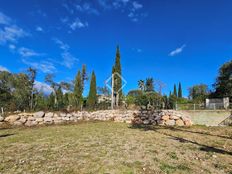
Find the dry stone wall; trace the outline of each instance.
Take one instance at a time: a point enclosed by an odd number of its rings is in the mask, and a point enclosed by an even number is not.
[[[47,124],[55,124],[71,122],[76,122],[82,120],[87,120],[85,121],[91,120],[110,121],[131,123],[131,121],[133,118],[133,114],[137,112],[138,111],[126,110],[100,110],[102,111],[88,112],[83,111],[81,112],[64,113],[60,112],[48,112],[46,113],[42,111],[34,113],[22,113],[10,115],[5,118],[4,119],[1,115],[0,118],[0,124],[6,123],[11,125],[18,126],[23,126],[21,125],[28,126],[33,126]]]
[[[48,112],[46,113],[42,111],[34,113],[22,113],[10,115],[4,118],[0,115],[0,125],[5,123],[16,126],[27,126],[29,127],[38,125],[42,125],[57,124],[71,122],[77,122],[81,120],[87,120],[85,121],[91,120],[110,121],[132,123],[149,125],[150,124],[168,125],[189,126],[192,124],[190,118],[184,117],[181,113],[174,111],[148,111],[142,110],[144,111],[126,110],[100,110],[102,111],[88,112],[84,111],[80,112],[65,113],[61,112]]]

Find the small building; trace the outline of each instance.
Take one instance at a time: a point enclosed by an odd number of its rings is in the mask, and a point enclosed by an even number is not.
[[[215,109],[213,110],[218,109],[228,109],[230,104],[229,101],[229,97],[225,97],[227,98],[218,98],[210,99],[206,99],[206,109]]]

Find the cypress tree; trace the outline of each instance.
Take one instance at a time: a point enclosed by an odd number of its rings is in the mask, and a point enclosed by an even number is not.
[[[177,93],[176,84],[174,86],[174,90],[173,94],[176,98],[177,97]]]
[[[89,80],[88,79],[87,72],[86,73],[87,69],[86,71],[86,65],[82,65],[81,79],[82,81],[82,93],[84,91],[85,81]]]
[[[90,87],[89,93],[87,101],[87,105],[90,109],[94,109],[97,103],[97,92],[96,81],[96,77],[94,71],[92,73]]]
[[[178,98],[182,98],[182,87],[180,82],[179,81],[178,92]]]
[[[75,80],[74,90],[73,94],[74,98],[74,104],[76,109],[80,109],[82,104],[82,97],[83,99],[82,95],[83,89],[82,83],[83,85],[82,80],[81,72],[79,70]]]
[[[120,75],[120,76],[117,75],[115,75],[113,81],[114,79],[114,91],[117,92],[118,92],[119,98],[119,104],[122,98],[122,90],[120,90],[122,86],[122,81],[121,76],[120,78],[121,74],[121,68],[120,55],[120,51],[119,46],[117,46],[116,53],[115,65],[114,65],[112,69],[112,73],[116,73]]]

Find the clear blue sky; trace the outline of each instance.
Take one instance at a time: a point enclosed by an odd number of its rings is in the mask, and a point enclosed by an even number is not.
[[[184,90],[184,95],[187,96],[187,88],[194,84],[203,83],[211,86],[215,79],[220,65],[232,58],[232,0],[91,0],[69,0],[39,0],[0,0],[0,69],[7,69],[12,72],[24,71],[29,65],[39,70],[37,80],[43,82],[45,73],[56,73],[56,81],[64,80],[69,81],[73,79],[82,64],[86,64],[89,74],[93,69],[96,73],[98,86],[103,86],[105,81],[111,73],[111,69],[114,62],[116,45],[120,45],[121,53],[122,73],[127,82],[124,92],[137,88],[137,80],[149,77],[163,81],[167,85],[163,92],[169,93],[175,83],[181,82]]]

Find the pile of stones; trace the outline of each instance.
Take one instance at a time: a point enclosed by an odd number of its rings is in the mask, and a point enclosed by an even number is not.
[[[141,108],[140,112],[136,114],[134,114],[134,119],[132,120],[132,124],[135,125],[158,125],[175,126],[191,126],[192,124],[192,122],[189,117],[185,115],[181,112],[173,110],[163,110],[145,109]]]

